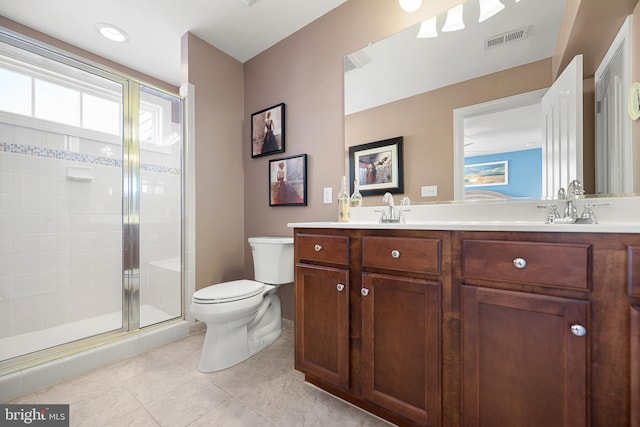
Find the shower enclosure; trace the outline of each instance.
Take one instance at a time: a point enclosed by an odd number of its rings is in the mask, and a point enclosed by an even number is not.
[[[0,31],[0,368],[24,358],[66,350],[79,343],[130,332],[182,316],[182,103],[180,98],[111,71],[103,69],[7,32]]]

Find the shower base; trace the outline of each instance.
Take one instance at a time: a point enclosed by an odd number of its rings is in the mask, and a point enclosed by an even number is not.
[[[20,356],[82,339],[122,328],[122,313],[119,311],[111,313],[61,325],[41,330],[4,338],[0,338],[0,362]],[[140,310],[141,325],[151,325],[177,317],[150,305],[141,305]]]

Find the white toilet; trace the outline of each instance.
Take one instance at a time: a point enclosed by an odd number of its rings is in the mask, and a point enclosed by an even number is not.
[[[281,333],[281,311],[280,300],[276,292],[277,286],[293,282],[294,271],[293,258],[293,238],[277,237],[253,237],[248,239],[253,255],[255,280],[238,280],[212,285],[194,292],[192,300],[191,311],[195,319],[206,323],[207,329],[198,369],[203,372],[214,372],[236,365],[262,350],[277,340]]]

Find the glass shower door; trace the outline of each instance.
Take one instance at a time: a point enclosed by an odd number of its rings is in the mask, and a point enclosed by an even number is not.
[[[0,101],[0,361],[6,360],[107,332],[123,330],[122,253],[122,217],[123,135],[122,106],[127,81],[113,79],[95,70],[84,70],[5,43],[0,43],[0,93],[11,93]]]
[[[181,259],[182,242],[181,237],[182,216],[181,179],[181,154],[182,150],[181,131],[182,114],[180,99],[162,92],[140,85],[139,100],[140,184],[140,307],[140,328],[181,316],[182,312]]]

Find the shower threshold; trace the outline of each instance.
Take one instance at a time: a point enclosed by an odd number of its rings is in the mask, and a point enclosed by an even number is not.
[[[0,338],[0,362],[49,348],[119,329],[122,327],[122,312],[119,311],[53,327],[9,337]],[[175,318],[179,316],[169,314],[151,305],[141,305],[140,310],[140,318],[143,325],[151,325]]]

